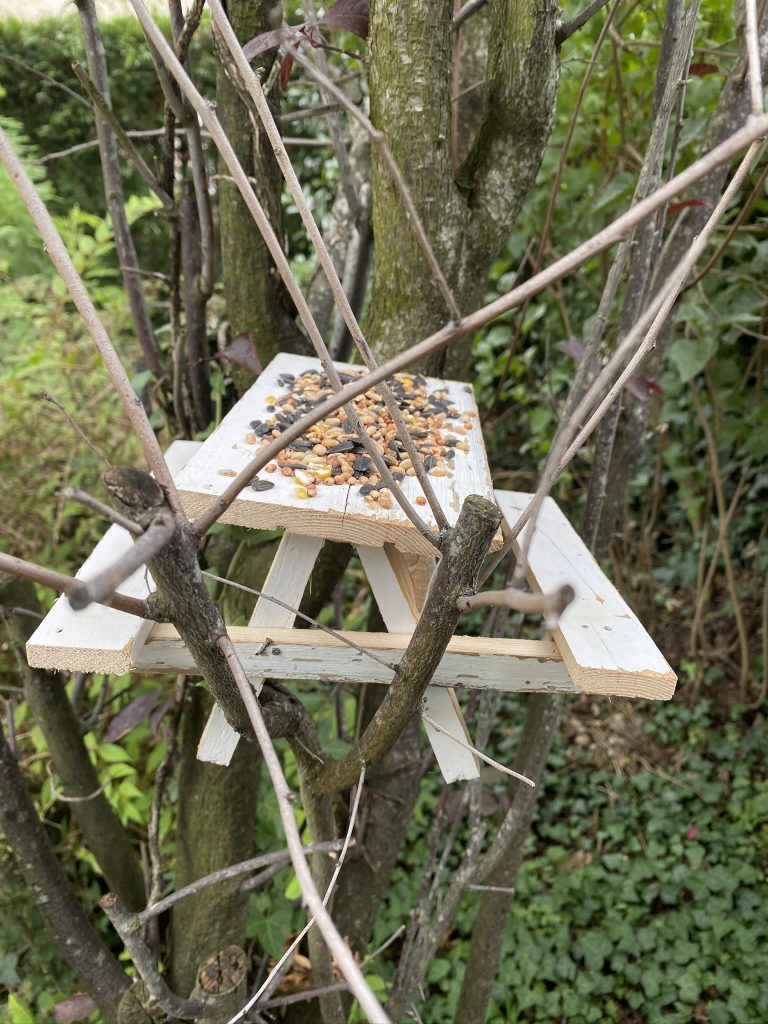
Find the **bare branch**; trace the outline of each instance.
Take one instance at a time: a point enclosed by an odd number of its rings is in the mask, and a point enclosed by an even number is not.
[[[172,197],[167,194],[132,141],[128,133],[123,127],[110,106],[105,100],[93,81],[77,60],[72,65],[73,70],[94,107],[109,124],[119,145],[138,173],[148,186],[158,197],[166,208],[171,209],[174,205]]]
[[[553,443],[534,497],[513,526],[502,548],[480,576],[481,585],[511,549],[525,526],[536,514],[543,500],[555,481],[593,431],[638,365],[654,344],[657,336],[683,286],[685,279],[703,252],[716,225],[757,158],[762,142],[755,142],[749,149],[703,229],[672,273],[667,283],[656,296],[601,371],[570,416],[568,426]],[[610,385],[608,394],[594,411],[585,427],[578,431],[576,426],[588,416],[599,396]],[[616,373],[633,350],[634,354],[617,378]],[[645,336],[638,346],[638,341],[647,330]]]
[[[533,788],[537,785],[535,782],[523,775],[494,760],[472,745],[467,742],[465,738],[457,736],[442,726],[429,716],[422,712],[422,720],[442,734],[447,736],[465,749],[471,751],[475,756],[496,769],[501,772],[517,779]]]
[[[349,99],[344,92],[298,49],[290,49],[291,56],[322,88],[336,99],[364,129],[378,149],[404,205],[415,236],[433,275],[453,321],[458,323],[461,319],[461,312],[440,266],[401,172],[382,133],[376,129],[366,115]]]
[[[458,30],[469,18],[480,10],[489,0],[468,0],[456,14],[453,18],[452,23],[454,30]]]
[[[10,144],[4,131],[0,127],[0,157],[13,183],[24,202],[43,240],[46,250],[56,269],[62,278],[81,317],[102,358],[144,451],[148,464],[167,496],[169,503],[175,512],[182,513],[179,497],[156,437],[139,398],[133,388],[86,288],[71,259],[51,217],[17,155]]]
[[[145,925],[152,919],[160,915],[185,898],[199,892],[208,887],[272,865],[283,865],[290,862],[290,854],[288,850],[279,850],[240,862],[212,872],[177,890],[173,893],[149,906],[137,916],[141,925]],[[340,849],[342,845],[341,839],[305,846],[305,853],[330,853]]]
[[[371,1024],[390,1024],[389,1018],[368,986],[351,951],[339,934],[316,889],[300,837],[293,810],[294,795],[288,786],[278,757],[268,732],[258,703],[231,640],[223,635],[218,641],[233,674],[255,733],[273,785],[292,863],[297,876],[304,900],[350,988]]]
[[[763,88],[759,47],[757,8],[756,0],[745,0],[745,46],[747,54],[752,114],[756,116],[763,113]]]
[[[115,592],[117,587],[163,548],[176,531],[176,523],[173,517],[166,513],[160,513],[122,556],[95,576],[87,580],[75,580],[66,591],[69,603],[76,610],[82,610],[92,603],[107,603]]]
[[[153,1001],[170,1019],[197,1019],[201,1009],[201,1002],[196,999],[183,1000],[174,995],[157,969],[152,954],[142,936],[142,927],[138,916],[130,913],[113,893],[108,893],[100,900],[100,904],[112,923]]]
[[[139,525],[86,492],[76,487],[65,487],[58,493],[64,499],[82,504],[90,508],[109,521],[124,528],[130,533],[136,536],[143,534],[143,528]]]
[[[604,7],[609,0],[593,0],[584,9],[567,22],[561,24],[556,33],[556,41],[560,45],[581,28],[597,13]]]
[[[365,764],[360,768],[360,774],[353,801],[346,835],[344,840],[339,858],[322,900],[323,906],[327,906],[335,886],[339,874],[348,850],[354,843],[352,835],[356,822],[365,776]],[[315,922],[314,917],[310,919],[272,969],[262,985],[241,1010],[239,1016],[243,1016],[253,1007],[258,1005],[259,999],[271,989],[275,980],[281,975],[282,969],[291,958],[303,939]],[[237,1017],[228,1023],[233,1024]]]
[[[527,593],[515,587],[510,587],[502,591],[487,592],[479,593],[473,596],[460,598],[456,603],[461,612],[480,607],[505,607],[526,614],[542,614],[545,618],[547,628],[551,629],[555,627],[559,618],[575,597],[575,592],[570,585],[565,585],[550,594],[537,594]]]
[[[0,571],[5,571],[13,575],[39,584],[60,592],[66,592],[77,580],[64,574],[45,568],[8,554],[0,553]],[[146,601],[121,594],[115,592],[108,601],[101,602],[110,607],[143,618],[149,618],[149,609]]]

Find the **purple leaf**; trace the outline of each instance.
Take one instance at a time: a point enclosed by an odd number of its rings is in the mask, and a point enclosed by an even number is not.
[[[233,339],[227,348],[218,353],[219,359],[228,361],[245,369],[257,378],[263,370],[252,338],[249,333],[243,333]]]
[[[243,46],[243,52],[246,58],[250,62],[258,55],[276,47],[282,42],[288,39],[299,31],[303,26],[291,26],[283,25],[279,28],[262,33],[252,39]]]
[[[114,743],[125,736],[145,720],[157,704],[162,695],[160,689],[137,698],[123,708],[111,721],[104,737],[104,743]]]
[[[641,401],[647,401],[652,393],[662,393],[661,387],[654,381],[640,375],[636,375],[629,378],[624,385],[625,390]],[[581,363],[584,353],[584,346],[578,338],[571,336],[567,340],[558,342],[555,347],[574,361],[577,366]],[[598,360],[594,359],[590,367],[593,378],[599,373],[601,366]]]
[[[86,1018],[96,1011],[96,1006],[90,995],[83,993],[79,993],[61,1001],[54,1005],[53,1010],[54,1021],[58,1024],[69,1024]]]
[[[319,23],[336,27],[352,33],[363,39],[367,38],[369,31],[369,0],[337,0],[319,21]]]
[[[152,710],[149,716],[148,723],[152,737],[156,737],[162,719],[174,704],[174,698],[171,696],[165,700],[162,704]]]

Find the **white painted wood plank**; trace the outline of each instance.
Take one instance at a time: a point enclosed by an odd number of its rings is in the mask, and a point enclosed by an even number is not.
[[[276,474],[261,474],[276,485],[271,490],[256,493],[247,487],[222,517],[222,521],[250,527],[270,529],[282,527],[291,532],[348,542],[380,546],[389,542],[408,552],[429,554],[433,551],[394,502],[391,510],[367,506],[355,486],[320,486],[315,498],[301,500],[294,495],[295,479]],[[231,476],[220,475],[222,471],[240,473],[258,449],[258,444],[245,443],[250,421],[271,415],[266,412],[267,396],[278,397],[286,391],[276,383],[282,372],[298,375],[307,370],[320,368],[319,360],[281,353],[273,360],[186,467],[178,482],[184,508],[193,518],[209,507],[231,482]],[[471,445],[468,454],[457,450],[452,477],[432,477],[432,484],[450,522],[455,522],[463,500],[470,492],[492,497],[492,484],[479,424],[465,433],[447,426],[444,433],[460,435]],[[430,390],[446,387],[457,410],[477,412],[470,385],[427,379]],[[407,477],[402,486],[412,502],[422,492],[416,479]],[[339,371],[360,370],[347,364],[336,364]]]
[[[114,674],[124,674],[130,670],[133,656],[153,624],[130,614],[94,604],[81,611],[74,611],[63,594],[27,642],[27,659],[33,667]],[[131,535],[120,526],[111,525],[76,575],[78,579],[90,579],[116,560],[134,544]],[[200,442],[174,441],[164,455],[172,475],[178,473],[201,446]],[[145,599],[150,591],[151,580],[144,568],[140,568],[118,588],[118,593]]]
[[[418,613],[414,606],[415,594],[402,557],[398,551],[358,545],[358,552],[378,606],[388,630],[395,632],[413,633],[418,621]],[[424,721],[425,729],[446,783],[480,777],[477,762],[472,752]],[[455,698],[448,690],[440,691],[435,685],[426,688],[422,702],[424,712],[439,725],[453,735],[468,738],[464,720]]]
[[[530,550],[528,580],[533,590],[550,592],[564,583],[571,583],[577,596],[561,618],[554,639],[574,680],[583,692],[622,695],[664,700],[672,698],[677,677],[646,630],[604,573],[577,533],[552,498],[548,497],[543,504]],[[508,522],[512,525],[531,500],[532,494],[496,490],[496,498]]]
[[[321,538],[297,536],[286,532],[281,540],[262,589],[263,593],[276,597],[293,607],[298,607],[320,550],[324,542]],[[229,766],[241,736],[228,723],[219,705],[215,704],[206,723],[198,745],[197,756],[198,760]],[[294,613],[259,596],[249,626],[267,626],[291,627],[296,617]],[[257,697],[261,690],[264,677],[251,675],[249,678]]]
[[[26,648],[29,664],[33,667],[87,672],[92,671],[121,675],[131,670],[133,650],[149,632],[153,622],[95,603],[80,611],[73,610],[66,597],[61,595],[27,642]],[[133,547],[133,536],[120,526],[111,525],[76,575],[77,579],[90,580]],[[138,598],[146,598],[150,591],[146,569],[141,567],[117,589],[119,593]]]
[[[564,662],[552,641],[532,641],[463,637],[453,637],[433,679],[433,686],[473,689],[495,689],[507,692],[556,692],[579,693],[579,689],[571,680]],[[228,631],[248,676],[267,676],[278,679],[299,679],[390,684],[393,675],[386,667],[328,635],[315,630],[241,627],[230,627]],[[195,672],[194,661],[174,628],[166,624],[156,624],[138,653],[133,668],[137,673]],[[364,648],[374,650],[393,665],[400,660],[411,638],[411,633],[363,633],[354,631],[345,635]],[[273,642],[266,650],[262,649],[267,638]]]

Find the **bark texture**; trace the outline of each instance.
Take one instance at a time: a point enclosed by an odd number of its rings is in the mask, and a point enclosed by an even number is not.
[[[240,743],[228,768],[196,760],[197,744],[213,703],[200,687],[191,690],[184,712],[180,755],[176,854],[174,885],[177,889],[214,870],[253,857],[255,837],[254,826],[258,794],[260,759],[252,744]],[[209,888],[180,902],[173,908],[172,927],[171,987],[177,995],[187,998],[193,990],[201,961],[233,945],[244,947],[249,898],[239,890],[242,879],[238,878]],[[235,990],[231,1005],[217,1006],[226,1019],[239,1009],[238,999],[243,994]]]
[[[98,793],[99,779],[82,738],[82,728],[69,699],[61,676],[30,668],[24,656],[24,646],[35,620],[29,616],[13,612],[15,607],[39,612],[39,605],[32,583],[12,579],[0,592],[0,600],[8,609],[6,614],[22,671],[26,698],[43,735],[66,796],[89,798],[67,805],[81,831],[85,844],[97,860],[109,887],[133,912],[143,909],[146,900],[143,875],[138,857],[118,817],[104,794]]]
[[[555,36],[557,5],[550,0],[500,0],[492,8],[483,115],[472,149],[454,179],[450,164],[451,0],[432,0],[416,5],[402,5],[393,0],[374,0],[371,10],[371,57],[369,70],[372,120],[385,136],[408,185],[438,259],[462,309],[476,306],[484,290],[486,272],[508,235],[537,174],[553,121],[558,62]],[[378,358],[387,358],[437,329],[448,320],[447,310],[414,237],[401,202],[377,153],[373,156],[373,229],[375,244],[374,272],[368,335]],[[462,376],[469,366],[467,343],[437,357],[429,368],[434,372]]]

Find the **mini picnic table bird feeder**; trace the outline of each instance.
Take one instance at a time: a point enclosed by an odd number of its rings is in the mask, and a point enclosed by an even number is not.
[[[256,692],[265,678],[390,683],[392,674],[382,662],[399,662],[415,627],[434,563],[434,550],[382,487],[363,449],[339,412],[289,447],[226,511],[221,521],[257,529],[285,529],[262,592],[296,609],[325,540],[346,541],[355,547],[389,633],[348,633],[358,646],[383,656],[378,662],[321,631],[294,629],[295,613],[260,596],[247,627],[230,627],[230,635]],[[423,711],[441,730],[424,723],[445,781],[478,777],[477,760],[467,746],[467,734],[455,690],[492,688],[512,692],[548,691],[670,699],[677,677],[632,611],[614,588],[554,501],[547,497],[539,516],[526,567],[531,590],[549,592],[568,582],[577,596],[561,617],[552,640],[531,641],[454,636],[425,694]],[[186,513],[193,518],[207,510],[258,450],[329,390],[317,359],[278,354],[205,443],[174,442],[166,456]],[[451,526],[455,523],[465,497],[474,493],[496,501],[510,524],[529,503],[531,495],[493,489],[471,385],[401,374],[393,383],[395,394],[430,473],[430,481]],[[26,653],[32,667],[119,674],[195,672],[195,664],[173,626],[153,623],[97,604],[76,613],[62,595],[29,640]],[[384,422],[379,396],[371,392],[357,401],[359,414],[380,446],[408,498],[434,527],[416,478],[391,423]],[[201,738],[197,757],[223,765],[229,764],[239,738],[216,705]],[[134,541],[124,529],[112,525],[76,576],[86,580],[117,559]],[[121,593],[146,598],[152,582],[142,569],[119,587]],[[362,373],[359,367],[336,365],[344,376]]]

